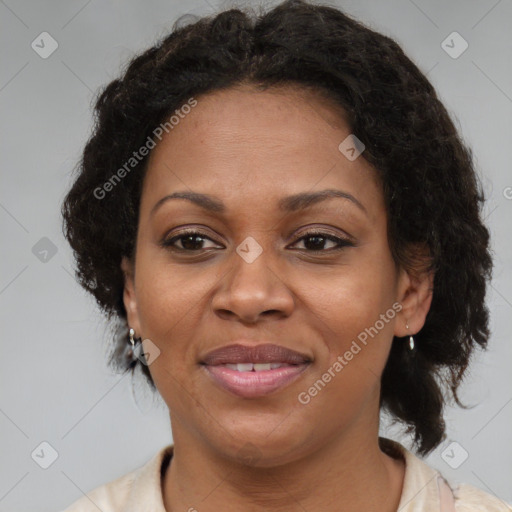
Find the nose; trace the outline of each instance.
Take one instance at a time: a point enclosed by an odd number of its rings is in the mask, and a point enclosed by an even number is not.
[[[291,315],[294,305],[293,295],[285,281],[285,276],[280,276],[277,271],[270,267],[264,252],[257,259],[250,263],[241,258],[238,254],[234,254],[235,261],[233,266],[223,278],[219,287],[212,300],[212,306],[215,313],[223,319],[237,320],[243,323],[250,324],[258,322],[261,317],[285,318]]]

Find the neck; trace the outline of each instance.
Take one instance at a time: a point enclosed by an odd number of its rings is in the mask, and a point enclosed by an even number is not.
[[[370,509],[385,512],[396,512],[402,491],[404,471],[404,461],[393,459],[380,450],[378,442],[378,431],[365,432],[356,429],[352,432],[336,438],[313,452],[280,466],[254,468],[226,458],[194,436],[185,428],[177,428],[173,424],[174,442],[173,456],[163,482],[164,503],[167,512],[191,511],[211,512],[221,510],[228,512],[241,510],[253,512],[267,511],[288,512],[311,511],[334,512]]]

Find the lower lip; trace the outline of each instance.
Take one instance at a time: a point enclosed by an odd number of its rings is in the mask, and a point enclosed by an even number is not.
[[[263,396],[271,393],[288,385],[299,377],[309,364],[301,364],[269,370],[254,371],[242,372],[230,369],[224,366],[213,366],[205,365],[204,367],[211,377],[225,389],[238,396],[246,398],[254,398]]]

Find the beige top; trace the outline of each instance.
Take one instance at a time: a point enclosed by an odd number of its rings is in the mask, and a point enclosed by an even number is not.
[[[512,507],[496,497],[470,485],[462,484],[452,491],[440,474],[400,444],[384,438],[380,438],[381,448],[394,457],[402,457],[405,461],[405,472],[402,493],[397,512],[512,512]],[[160,450],[143,466],[93,490],[76,501],[63,512],[137,512],[145,511],[158,512],[166,512],[163,502],[162,479],[172,457],[173,445],[168,445]]]

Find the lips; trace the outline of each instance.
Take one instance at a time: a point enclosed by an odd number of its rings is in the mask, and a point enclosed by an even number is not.
[[[280,363],[286,365],[291,365],[302,364],[312,361],[309,357],[303,354],[280,345],[270,344],[262,344],[255,346],[250,346],[239,344],[234,344],[219,348],[210,352],[202,359],[202,363],[211,366],[226,364],[265,364]]]
[[[219,348],[210,352],[202,359],[201,363],[212,381],[223,389],[239,397],[248,398],[257,398],[280,390],[297,380],[308,367],[311,359],[306,355],[279,345],[269,344],[250,346],[239,344],[235,344]]]

